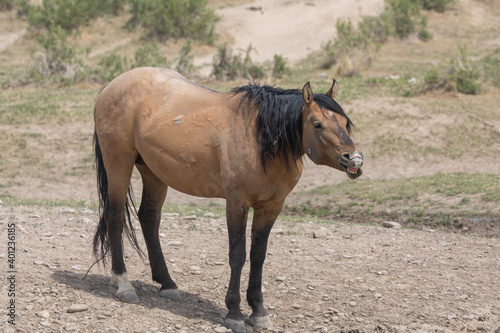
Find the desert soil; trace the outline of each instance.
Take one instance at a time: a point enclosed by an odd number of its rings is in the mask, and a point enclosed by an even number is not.
[[[282,220],[277,223],[271,236],[264,274],[265,303],[274,325],[269,331],[279,332],[493,332],[500,324],[500,285],[497,280],[500,269],[500,239],[488,238],[425,230],[388,229],[381,227],[340,224],[291,223]],[[160,231],[161,242],[172,275],[181,290],[182,300],[177,302],[158,297],[158,284],[152,282],[148,263],[142,261],[126,242],[125,250],[128,273],[141,301],[136,305],[124,304],[114,298],[115,288],[109,284],[109,269],[95,265],[85,278],[85,272],[93,262],[90,251],[93,234],[98,218],[94,211],[60,207],[28,209],[23,207],[5,209],[0,216],[0,229],[5,230],[8,223],[16,223],[16,330],[22,332],[225,332],[221,325],[226,312],[224,300],[229,278],[227,235],[224,218],[212,215],[197,217],[165,216]],[[13,328],[5,322],[6,308],[2,306],[1,332],[14,332]],[[248,280],[248,261],[244,267],[242,281],[242,297]],[[2,304],[6,304],[8,284],[1,284]],[[83,304],[85,311],[73,313],[67,311],[76,304]],[[4,268],[7,258],[3,246],[0,260]],[[246,315],[250,314],[250,307],[244,302],[241,307]],[[260,332],[264,330],[248,328],[248,332]],[[140,236],[141,248],[146,248]],[[2,280],[7,275],[3,267]]]

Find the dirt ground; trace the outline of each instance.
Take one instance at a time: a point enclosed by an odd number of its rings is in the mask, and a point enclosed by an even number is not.
[[[278,220],[271,238],[264,273],[265,303],[274,325],[269,331],[279,332],[493,332],[500,324],[500,285],[497,280],[500,269],[500,239],[488,238],[425,230],[387,229],[382,227],[336,224],[294,223]],[[158,297],[158,285],[152,282],[149,265],[141,260],[126,241],[126,259],[128,274],[142,301],[137,305],[124,304],[114,299],[115,288],[109,284],[109,270],[95,265],[84,279],[85,272],[92,265],[91,242],[98,217],[96,213],[88,210],[55,207],[46,209],[19,207],[6,209],[0,214],[0,229],[5,230],[8,223],[16,223],[15,287],[16,291],[16,332],[224,332],[220,325],[226,313],[224,299],[229,278],[227,235],[224,219],[213,215],[191,219],[180,216],[165,216],[160,231],[161,241],[170,270],[181,292],[183,300],[176,302]],[[6,322],[7,308],[1,306],[1,332],[15,332]],[[242,296],[248,282],[248,261],[243,269]],[[84,312],[68,313],[68,309],[76,304],[84,304]],[[7,284],[2,284],[0,295],[3,304],[7,304]],[[7,260],[3,244],[0,260],[3,268]],[[243,313],[250,315],[250,307],[243,302]],[[2,280],[6,278],[6,269],[1,269]],[[248,327],[248,332],[263,331]]]

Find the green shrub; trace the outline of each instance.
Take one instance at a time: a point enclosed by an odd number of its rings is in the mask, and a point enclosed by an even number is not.
[[[445,11],[447,6],[455,2],[455,0],[420,0],[422,7],[427,10],[433,10],[441,13]]]
[[[25,72],[21,73],[13,80],[11,80],[12,85],[35,83],[37,84],[52,83],[61,83],[67,85],[83,81],[87,78],[87,70],[84,65],[82,59],[78,57],[75,47],[67,40],[66,32],[61,27],[55,27],[46,34],[36,38],[42,48],[41,52],[36,53],[33,58],[33,62]]]
[[[116,54],[111,54],[111,55],[103,57],[99,62],[97,67],[94,71],[98,78],[103,81],[109,82],[122,73],[129,69],[127,59]]]
[[[167,67],[167,60],[162,51],[158,47],[157,43],[152,43],[140,48],[135,52],[134,57],[135,62],[133,67],[143,67],[147,66],[156,67]]]
[[[97,17],[105,15],[116,15],[126,5],[127,0],[44,0],[42,6],[32,6],[29,11],[28,20],[30,26],[39,29],[41,28],[50,29],[54,26],[59,26],[68,32],[76,29],[86,24]]]
[[[56,27],[47,34],[40,37],[38,37],[38,41],[45,51],[45,59],[47,66],[47,76],[60,75],[64,73],[71,64],[79,62],[76,56],[76,49],[67,39],[67,34],[62,28]]]
[[[14,0],[0,0],[0,11],[9,11],[13,9],[14,7]]]
[[[337,63],[342,56],[346,56],[350,57],[354,55],[356,51],[360,48],[362,49],[368,42],[360,32],[355,28],[350,19],[346,20],[338,19],[336,22],[336,26],[337,34],[335,38],[327,41],[322,47],[325,59],[322,67],[326,69]]]
[[[112,54],[101,59],[96,69],[94,69],[94,73],[97,77],[99,79],[103,81],[108,82],[124,72],[133,68],[142,67],[167,67],[167,60],[166,58],[156,43],[152,43],[136,50],[133,63],[129,63],[128,59],[117,54]]]
[[[414,32],[417,25],[417,19],[420,14],[420,6],[417,0],[386,0],[387,5],[389,10],[391,14],[394,34],[400,38],[405,38],[409,36],[413,32]]]
[[[481,85],[475,81],[479,78],[469,71],[465,69],[460,69],[455,75],[456,86],[458,91],[462,93],[467,94],[475,95],[479,93],[481,89]]]
[[[468,53],[467,47],[464,45],[458,45],[458,55],[453,59],[449,60],[448,65],[448,70],[450,74],[450,78],[456,83],[457,87],[457,91],[466,94],[478,94],[482,86],[478,83],[476,83],[480,76],[480,70],[478,64],[474,63],[470,57]]]
[[[433,38],[433,36],[427,29],[428,16],[423,16],[420,22],[420,29],[418,33],[418,38],[423,41],[427,41]]]
[[[256,80],[263,78],[265,74],[262,66],[253,63],[251,59],[250,54],[253,49],[251,45],[249,45],[243,58],[241,54],[233,55],[232,49],[227,46],[227,43],[218,48],[218,52],[213,59],[213,75],[219,80],[233,80],[239,77],[250,77]]]
[[[0,11],[8,11],[15,10],[17,11],[17,15],[19,18],[23,17],[27,15],[30,7],[29,0],[0,0]]]
[[[252,64],[248,69],[248,74],[254,81],[256,80],[260,80],[265,77],[265,75],[264,68],[261,66],[257,64]]]
[[[454,57],[449,59],[435,68],[432,69],[427,72],[424,77],[425,86],[423,91],[432,90],[443,87],[447,87],[446,83],[454,82],[456,87],[456,91],[465,94],[477,95],[481,90],[481,80],[488,80],[485,75],[484,64],[481,62],[474,62],[469,55],[466,46],[462,45],[458,45],[458,54]]]
[[[358,23],[358,29],[360,33],[366,41],[365,43],[374,43],[378,45],[382,44],[386,42],[390,33],[390,18],[386,10],[381,15],[377,16],[367,16],[363,17],[361,22]]]
[[[441,80],[439,70],[435,67],[433,67],[433,68],[426,72],[425,76],[424,77],[424,83],[427,84],[438,84]]]
[[[369,60],[371,52],[378,49],[380,45],[387,39],[389,29],[384,15],[377,17],[364,17],[356,28],[350,20],[344,20],[340,19],[336,21],[337,34],[335,38],[330,40],[322,46],[323,52],[323,62],[322,67],[328,69],[334,65],[338,65],[338,75],[345,76],[351,76],[357,74],[359,70],[359,64],[360,58]],[[359,57],[360,53],[364,56]]]
[[[480,66],[481,64],[483,74],[486,80],[490,81],[495,87],[500,87],[500,48],[497,48],[495,51],[480,60]]]
[[[192,71],[194,67],[193,62],[193,56],[190,54],[191,50],[191,42],[189,39],[182,48],[180,52],[179,57],[176,62],[175,67],[178,72],[182,74],[188,74]]]
[[[141,26],[147,30],[150,37],[156,38],[160,40],[165,40],[169,38],[179,39],[180,38],[188,38],[202,41],[208,44],[213,44],[215,39],[214,30],[215,24],[219,19],[211,9],[206,7],[208,0],[130,0],[132,17],[127,24],[130,29]]]
[[[274,56],[273,65],[273,69],[272,73],[273,77],[278,78],[280,78],[284,76],[289,70],[287,66],[287,61],[283,56],[275,54]]]

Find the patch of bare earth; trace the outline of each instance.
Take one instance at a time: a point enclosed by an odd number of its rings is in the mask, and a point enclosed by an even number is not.
[[[335,224],[292,223],[278,220],[270,239],[269,251],[264,270],[264,300],[274,325],[270,332],[492,332],[500,325],[500,286],[497,279],[500,268],[500,242],[497,237],[492,239],[449,233]],[[129,276],[141,300],[139,304],[124,304],[114,299],[115,288],[109,284],[109,269],[94,266],[85,278],[85,271],[92,265],[91,242],[98,217],[93,212],[56,208],[10,207],[1,209],[0,226],[4,231],[8,223],[16,223],[16,332],[203,332],[218,332],[226,312],[224,301],[229,275],[227,235],[224,219],[216,216],[200,217],[195,220],[184,220],[179,216],[166,217],[161,226],[160,238],[170,270],[181,291],[182,301],[176,302],[158,297],[158,285],[152,282],[150,270],[126,243],[126,261]],[[248,261],[243,269],[242,297],[248,282]],[[2,284],[0,290],[1,304],[6,304],[7,284]],[[14,327],[1,320],[0,331],[14,333]],[[2,278],[6,276],[5,247],[1,252]],[[69,313],[68,309],[75,304],[84,304],[83,312]],[[243,312],[248,316],[251,309],[243,302]],[[4,319],[8,309],[2,306],[0,313]],[[248,332],[259,332],[263,330],[248,327]]]

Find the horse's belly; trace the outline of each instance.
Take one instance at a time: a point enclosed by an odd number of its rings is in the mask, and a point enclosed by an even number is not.
[[[178,191],[191,195],[202,197],[216,197],[225,198],[220,172],[218,158],[208,152],[202,153],[185,153],[178,151],[172,152],[164,150],[156,154],[149,152],[144,152],[141,156],[145,163],[158,178],[167,185]]]

